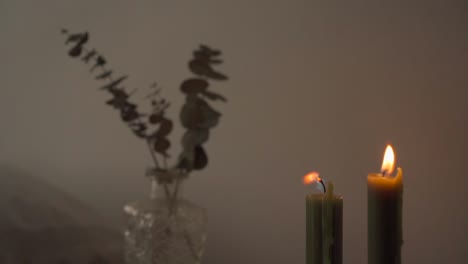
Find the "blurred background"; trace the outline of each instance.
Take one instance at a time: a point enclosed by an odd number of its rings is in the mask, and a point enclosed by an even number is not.
[[[214,129],[206,147],[210,160],[209,168],[193,174],[184,186],[183,195],[208,209],[209,235],[204,263],[303,263],[305,258],[305,212],[304,195],[315,190],[302,185],[301,176],[312,170],[318,170],[324,179],[334,181],[336,192],[344,196],[344,263],[365,263],[367,256],[367,173],[379,171],[386,143],[392,143],[397,154],[397,164],[404,170],[404,233],[403,262],[408,263],[462,263],[468,246],[468,200],[465,193],[468,181],[465,165],[468,161],[468,47],[468,5],[466,1],[223,1],[217,0],[181,1],[141,0],[137,1],[3,0],[0,4],[0,121],[0,165],[44,179],[88,204],[119,229],[124,225],[123,204],[148,196],[149,183],[143,172],[152,162],[145,146],[120,120],[117,112],[104,104],[109,95],[97,90],[101,83],[94,81],[85,65],[67,56],[68,48],[59,32],[63,26],[73,32],[90,31],[90,44],[107,57],[110,66],[119,74],[129,74],[127,86],[144,89],[155,80],[163,87],[163,95],[172,103],[168,116],[176,121],[184,99],[178,85],[191,74],[186,66],[192,51],[201,43],[221,49],[225,63],[218,69],[230,76],[229,82],[212,84],[213,90],[225,95],[230,102],[214,105],[223,115],[219,126]],[[183,131],[178,122],[171,138],[171,153],[175,158],[180,151],[179,140]]]

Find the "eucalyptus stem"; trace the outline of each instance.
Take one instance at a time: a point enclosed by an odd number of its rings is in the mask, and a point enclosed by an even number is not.
[[[177,176],[176,183],[172,199],[175,204],[177,197],[180,187],[180,178],[178,177]]]
[[[153,150],[151,146],[151,144],[149,140],[146,140],[147,145],[150,153],[151,155],[156,168],[159,168],[159,165],[156,155]]]
[[[148,148],[153,160],[154,164],[155,164],[156,168],[159,168],[159,166],[156,155],[151,147],[150,141],[148,140],[146,140]],[[167,183],[163,183],[164,188],[167,199],[168,198],[169,200],[171,196]]]

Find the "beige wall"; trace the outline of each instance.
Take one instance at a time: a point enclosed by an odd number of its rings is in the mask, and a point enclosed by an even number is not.
[[[466,102],[468,94],[468,27],[467,4],[462,1],[438,1],[370,3],[346,1],[160,1],[62,1],[4,1],[0,1],[0,121],[0,161],[46,178],[97,208],[116,223],[122,223],[121,207],[124,202],[140,198],[148,189],[143,173],[150,160],[145,148],[121,123],[114,111],[103,104],[106,95],[96,90],[98,83],[92,80],[85,66],[67,57],[63,39],[57,32],[62,27],[91,31],[91,43],[106,56],[117,72],[130,74],[129,86],[142,87],[156,80],[165,87],[164,93],[173,103],[171,115],[175,118],[183,98],[177,86],[189,73],[185,65],[195,45],[205,43],[224,49],[226,63],[222,68],[232,79],[219,88],[230,100],[227,105],[217,105],[224,115],[220,126],[214,130],[207,148],[211,163],[205,171],[195,174],[185,186],[185,195],[209,209],[209,239],[205,263],[304,263],[304,194],[309,191],[301,185],[301,176],[309,170],[319,170],[324,178],[333,180],[345,200],[344,263],[366,263],[366,173],[379,170],[385,143],[392,142],[397,152],[398,162],[405,174],[403,256],[405,263],[463,263],[462,257],[468,248],[467,215],[468,107]],[[176,146],[182,132],[179,126],[172,139]]]

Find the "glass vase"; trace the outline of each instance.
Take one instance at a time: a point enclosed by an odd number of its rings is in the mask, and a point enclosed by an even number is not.
[[[207,236],[206,231],[206,210],[203,208],[181,197],[179,190],[180,186],[174,187],[179,184],[163,184],[157,187],[154,180],[151,197],[145,201],[130,203],[124,206],[124,211],[127,217],[127,226],[124,234],[125,238],[125,258],[126,264],[197,264],[201,262]],[[155,195],[156,191],[159,195]]]

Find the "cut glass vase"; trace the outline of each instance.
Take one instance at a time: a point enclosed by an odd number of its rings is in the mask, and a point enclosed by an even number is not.
[[[124,234],[125,238],[125,258],[126,264],[199,264],[203,254],[207,235],[206,232],[206,210],[203,208],[183,198],[168,199],[164,191],[158,191],[163,194],[145,201],[127,204],[124,208],[127,218],[127,226]]]

